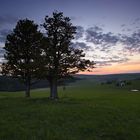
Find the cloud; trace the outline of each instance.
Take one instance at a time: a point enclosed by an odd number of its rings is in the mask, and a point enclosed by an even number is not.
[[[90,49],[91,47],[86,44],[87,43],[81,42],[76,42],[71,45],[74,49],[75,48],[85,50],[85,51]]]
[[[136,25],[140,23],[140,17],[136,18],[131,24],[132,25]]]
[[[4,56],[3,55],[5,51],[2,46],[1,48],[0,46],[0,58]]]
[[[111,52],[114,46],[116,46],[117,43],[119,43],[120,39],[119,35],[114,35],[114,34],[110,32],[104,33],[103,29],[97,26],[93,27],[91,27],[87,29],[85,35],[85,39],[87,43],[92,43],[94,47],[95,50],[100,50],[98,51],[107,53]]]
[[[81,26],[76,26],[77,30],[76,28],[76,34],[75,39],[77,40],[83,37],[84,32],[84,28]]]
[[[102,32],[104,30],[102,28],[96,25],[90,28],[91,29],[94,31],[98,32]]]
[[[126,26],[126,24],[122,24],[121,26],[122,28]]]
[[[71,16],[70,18],[71,20],[75,20],[78,19],[74,16]]]
[[[121,32],[124,34],[125,33],[126,34],[130,33],[128,34],[132,33],[133,30],[139,28],[137,27],[138,26],[134,27],[134,24],[129,25],[123,24],[119,27],[121,28]]]
[[[102,30],[99,30],[101,29],[96,27],[98,26],[94,27],[91,27],[86,30],[86,40],[87,42],[91,42],[95,44],[101,44],[102,38]]]
[[[120,64],[118,63],[123,63],[129,61],[129,59],[125,57],[113,56],[111,57],[101,57],[101,60],[97,61],[94,62],[96,63],[97,67],[110,66],[115,63]]]
[[[110,33],[103,34],[103,42],[113,44],[113,45],[117,43],[119,41],[119,37],[117,35],[113,35],[113,33],[109,32]]]
[[[107,66],[111,66],[113,64],[111,64],[107,61],[102,60],[100,61],[95,61],[95,65],[96,63],[95,67],[102,67]]]
[[[103,28],[98,26],[89,27],[86,29],[80,26],[78,28],[79,33],[78,34],[74,44],[73,43],[73,47],[74,47],[86,50],[86,56],[87,58],[95,61],[96,65],[96,67],[110,66],[114,64],[118,64],[123,63],[124,65],[127,61],[128,64],[131,57],[131,56],[135,55],[140,54],[140,30],[138,27],[136,31],[129,29],[126,24],[122,24],[121,27],[123,30],[124,28],[126,32],[125,32],[118,34],[114,34],[111,32],[105,32]],[[140,19],[137,19],[137,23],[139,20]],[[80,39],[82,40],[77,40]]]
[[[1,46],[0,48],[0,64],[2,64],[3,63],[4,55],[5,52],[3,48]]]
[[[133,55],[138,55],[136,54],[140,53],[140,29],[137,29],[137,31],[128,30],[128,29],[127,25],[123,24],[121,27],[123,30],[123,28],[131,32],[122,32],[126,34],[119,33],[121,34],[114,34],[111,32],[105,32],[103,28],[98,26],[89,27],[86,29],[80,26],[78,28],[78,34],[73,45],[73,47],[80,49],[83,49],[86,53],[86,57],[91,60],[94,60],[96,64],[96,67],[101,68],[101,67],[110,66],[114,64],[118,64],[123,63],[123,64],[128,63]]]
[[[126,24],[122,24],[121,26],[122,28],[126,28],[125,30],[130,32],[131,30],[131,35],[130,33],[127,35],[121,34],[121,33],[116,35],[111,32],[104,32],[103,28],[100,27],[96,25],[92,27],[86,29],[82,28],[84,27],[78,26],[77,30],[78,28],[77,36],[75,40],[79,40],[77,39],[82,38],[84,40],[85,44],[84,46],[80,44],[74,44],[77,45],[81,45],[83,49],[84,48],[89,48],[86,44],[92,43],[94,47],[94,49],[99,50],[99,51],[108,53],[112,51],[112,49],[117,49],[117,44],[122,44],[123,48],[122,51],[125,50],[128,54],[128,55],[136,53],[140,53],[140,29],[136,29],[138,30],[134,32],[133,33],[131,29],[128,29]],[[140,20],[138,17],[137,21],[139,21]]]
[[[137,30],[137,31],[130,35],[131,36],[123,35],[121,40],[124,46],[124,49],[130,53],[132,54],[133,53],[140,53],[140,30]]]
[[[0,42],[3,42],[1,43],[5,42],[6,37],[10,32],[11,34],[11,30],[6,29],[2,29],[1,31],[0,29]]]
[[[18,18],[14,16],[8,15],[4,15],[6,16],[0,16],[0,27],[10,24],[15,24],[18,20]]]
[[[114,33],[109,32],[107,33],[103,33],[103,29],[97,26],[93,27],[91,27],[86,30],[86,41],[89,42],[90,42],[96,45],[101,45],[106,47],[107,44],[108,47],[114,45],[119,41],[119,37],[118,36],[113,34]]]
[[[136,17],[135,22],[140,22],[140,17],[138,18],[137,19]]]
[[[103,28],[99,27],[96,25],[97,26],[90,27],[86,29],[82,28],[84,27],[79,26],[78,29],[79,32],[78,39],[81,38],[83,42],[80,42],[75,40],[75,42],[73,45],[74,48],[82,49],[87,52],[86,57],[87,57],[92,60],[94,59],[95,62],[97,67],[107,66],[111,66],[112,64],[119,63],[129,62],[128,55],[127,56],[126,54],[124,58],[124,54],[120,54],[120,52],[123,52],[123,48],[127,49],[122,45],[122,48],[118,48],[117,44],[118,45],[120,43],[122,44],[122,34],[118,34],[116,35],[111,32],[104,32]],[[123,40],[123,44],[126,44],[125,40],[124,42]],[[101,55],[97,57],[97,53]],[[127,38],[127,36],[123,37],[126,38]],[[123,25],[123,27],[125,26],[127,25]],[[96,57],[94,57],[95,55]]]

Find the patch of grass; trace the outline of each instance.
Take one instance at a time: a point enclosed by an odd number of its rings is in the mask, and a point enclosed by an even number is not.
[[[24,92],[18,92],[12,93],[0,92],[0,140],[139,140],[140,138],[140,92],[130,92],[131,86],[139,87],[138,81],[134,81],[133,85],[123,88],[119,88],[112,85],[101,85],[90,82],[85,82],[81,81],[81,83],[76,83],[74,87],[74,85],[67,87],[64,92],[60,86],[59,91],[60,99],[57,101],[52,101],[47,98],[49,95],[49,89],[41,90],[33,90],[31,93],[32,98],[28,99],[24,98]]]

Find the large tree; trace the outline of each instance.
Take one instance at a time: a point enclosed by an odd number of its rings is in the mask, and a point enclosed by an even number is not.
[[[6,41],[4,49],[6,53],[5,52],[4,58],[5,56],[5,63],[3,63],[2,68],[2,73],[8,75],[15,77],[17,77],[24,82],[26,89],[25,88],[25,93],[26,97],[30,97],[30,87],[32,80],[32,79],[36,78],[40,70],[41,62],[41,55],[42,51],[41,48],[42,43],[43,35],[39,30],[38,32],[38,25],[36,25],[33,21],[26,19],[24,20],[20,20],[18,21],[16,26],[12,33],[8,35]]]
[[[74,36],[76,33],[76,27],[72,25],[72,24],[69,17],[65,17],[62,12],[56,12],[58,11],[54,12],[53,13],[52,17],[47,16],[45,17],[45,21],[43,25],[46,31],[46,44],[43,49],[44,49],[44,69],[43,75],[47,78],[50,84],[50,98],[54,99],[58,98],[57,88],[58,80],[68,77],[72,76],[72,75],[81,71],[87,70],[89,68],[93,67],[93,62],[92,62],[88,60],[84,59],[85,55],[82,50],[81,50],[71,47],[71,42],[74,38]]]

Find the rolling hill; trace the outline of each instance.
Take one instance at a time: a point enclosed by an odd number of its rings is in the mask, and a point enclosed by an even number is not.
[[[103,75],[80,75],[79,73],[77,76],[76,74],[74,79],[70,79],[65,81],[65,85],[70,85],[74,86],[75,85],[79,85],[87,83],[89,84],[90,83],[100,83],[110,81],[127,80],[131,81],[132,80],[140,80],[140,73],[133,73],[131,74],[119,74]],[[0,91],[21,91],[25,89],[24,83],[23,85],[22,82],[15,78],[4,76],[0,76]],[[47,88],[49,86],[49,82],[48,84],[47,80],[42,80],[38,81],[30,87],[33,89],[43,88]]]

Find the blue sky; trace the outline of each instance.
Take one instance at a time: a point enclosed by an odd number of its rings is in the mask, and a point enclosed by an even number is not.
[[[65,0],[15,0],[0,0],[0,16],[9,16],[17,18],[24,18],[28,17],[33,19],[37,22],[38,22],[42,21],[45,15],[51,14],[54,10],[63,11],[65,15],[72,17],[74,23],[79,25],[86,26],[90,26],[94,24],[98,24],[105,25],[107,29],[108,27],[110,28],[106,30],[111,30],[115,32],[116,32],[116,28],[117,28],[123,24],[127,24],[128,26],[134,22],[134,20],[140,17],[139,12],[140,14],[140,1],[138,0],[85,0],[87,1],[81,0],[69,0],[71,1]]]
[[[15,26],[18,19],[29,18],[33,20],[39,24],[43,23],[45,15],[50,15],[55,10],[64,12],[64,15],[68,16],[72,19],[72,23],[78,27],[78,33],[82,35],[75,40],[75,47],[79,46],[84,48],[87,54],[87,58],[93,59],[97,62],[98,68],[95,70],[102,73],[103,67],[107,66],[111,68],[115,65],[119,64],[136,63],[137,65],[137,69],[132,69],[128,72],[140,72],[140,69],[138,61],[140,60],[140,44],[139,46],[140,40],[140,0],[79,0],[20,0],[0,0],[0,47],[1,45],[0,52],[0,62],[2,62],[3,53],[2,46],[4,46],[5,37]],[[126,69],[119,72],[127,72]]]

